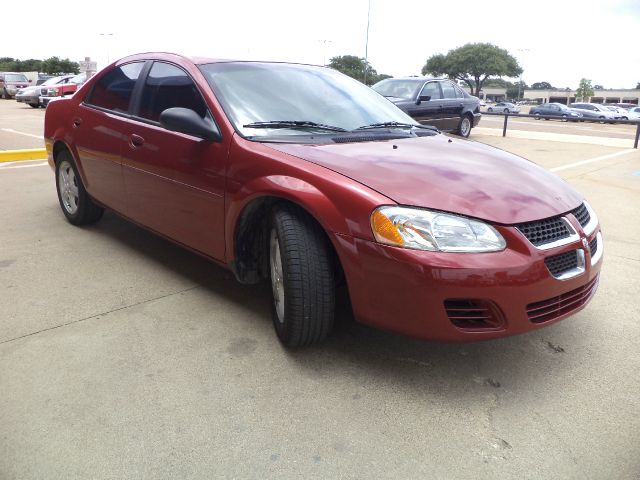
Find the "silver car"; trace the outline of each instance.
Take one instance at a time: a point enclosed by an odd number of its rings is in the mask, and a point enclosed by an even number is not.
[[[41,104],[39,98],[41,94],[41,88],[53,85],[66,84],[75,76],[73,75],[64,75],[50,78],[40,85],[36,86],[30,86],[19,90],[15,97],[17,102],[25,103],[34,108],[38,108]]]
[[[590,103],[573,103],[569,105],[573,109],[583,112],[586,111],[596,115],[585,115],[585,117],[596,118],[603,120],[611,120],[620,119],[621,115],[608,109],[606,106],[600,104]]]
[[[500,102],[488,107],[487,112],[510,113],[520,113],[520,107],[510,102]]]

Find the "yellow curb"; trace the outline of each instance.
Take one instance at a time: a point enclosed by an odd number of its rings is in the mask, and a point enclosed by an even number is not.
[[[0,150],[0,163],[7,162],[19,161],[28,160],[43,160],[47,159],[47,153],[46,149],[26,149],[22,150]]]

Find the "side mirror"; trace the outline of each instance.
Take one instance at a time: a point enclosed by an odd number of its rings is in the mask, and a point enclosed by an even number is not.
[[[431,100],[431,96],[427,95],[420,95],[418,98],[418,100],[416,102],[417,105],[420,105],[422,101],[429,101]]]
[[[216,142],[220,142],[222,138],[220,131],[213,121],[209,119],[203,119],[194,111],[190,109],[179,107],[173,107],[163,111],[160,116],[160,122],[163,127],[169,130],[194,136],[207,140]]]

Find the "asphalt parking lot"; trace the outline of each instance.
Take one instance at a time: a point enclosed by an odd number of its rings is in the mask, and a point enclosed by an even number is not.
[[[0,164],[0,392],[0,479],[185,478],[568,479],[636,479],[640,477],[640,309],[637,302],[640,289],[640,151],[632,149],[633,126],[581,124],[568,128],[594,127],[594,132],[561,129],[566,124],[523,120],[517,134],[501,137],[501,124],[485,117],[470,138],[522,155],[560,175],[583,194],[598,213],[605,237],[604,263],[598,294],[584,311],[551,327],[521,336],[474,344],[454,345],[420,342],[357,325],[343,307],[339,328],[324,345],[297,351],[283,350],[273,332],[269,314],[270,288],[239,286],[230,273],[109,213],[93,227],[79,229],[66,223],[58,205],[52,170],[42,161]],[[0,100],[0,149],[39,148],[44,111]]]

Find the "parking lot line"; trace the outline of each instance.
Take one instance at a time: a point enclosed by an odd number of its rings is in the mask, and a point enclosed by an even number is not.
[[[637,151],[636,149],[630,149],[622,151],[600,156],[594,158],[571,163],[569,164],[556,167],[549,170],[552,172],[556,172],[579,166],[596,162],[613,158]]]
[[[0,164],[0,170],[5,170],[23,168],[39,167],[48,165],[48,161],[40,161],[36,163],[22,164],[22,162],[11,162]]]
[[[13,129],[5,128],[0,129],[0,130],[5,132],[17,134],[30,137],[39,139],[43,139],[43,135],[37,135],[24,132],[21,132]]]

